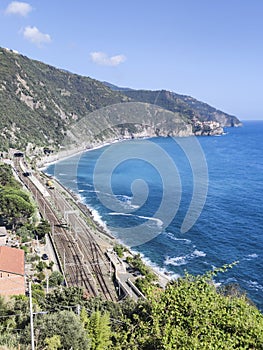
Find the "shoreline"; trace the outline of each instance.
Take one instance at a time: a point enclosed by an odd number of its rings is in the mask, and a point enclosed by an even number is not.
[[[60,186],[72,197],[76,204],[79,208],[84,214],[89,216],[98,230],[100,235],[104,236],[103,239],[109,240],[110,238],[111,242],[112,249],[115,244],[120,244],[128,250],[129,254],[133,255],[139,254],[144,264],[152,270],[157,276],[161,285],[164,286],[168,283],[173,279],[180,277],[180,276],[174,273],[170,272],[164,268],[155,264],[151,261],[149,257],[145,257],[145,254],[135,250],[131,247],[126,245],[120,240],[112,234],[112,233],[108,228],[106,222],[103,221],[98,211],[95,209],[87,205],[79,194],[66,187],[56,178],[55,179],[59,186]],[[81,207],[85,207],[86,209],[82,208]]]
[[[59,151],[57,153],[47,156],[43,158],[37,162],[37,170],[42,171],[49,166],[57,163],[61,161],[75,156],[80,155],[83,153],[98,149],[108,145],[110,144],[108,143],[104,144],[102,144],[96,147],[92,148],[87,148],[83,147],[80,149],[78,149]]]
[[[160,266],[158,266],[154,263],[147,257],[143,254],[138,251],[134,250],[130,247],[124,244],[118,238],[114,236],[107,226],[106,222],[103,221],[98,211],[85,203],[83,199],[80,195],[69,188],[65,187],[55,176],[54,180],[72,197],[76,204],[79,208],[84,214],[89,216],[93,223],[97,228],[100,235],[105,237],[101,239],[111,240],[112,249],[115,242],[124,246],[132,256],[139,253],[144,264],[152,270],[156,274],[158,278],[160,283],[163,287],[173,279],[172,273]],[[131,139],[125,139],[121,140],[117,140],[110,143],[109,142],[93,147],[95,148],[74,150],[71,152],[66,154],[59,157],[59,153],[55,154],[56,159],[49,162],[45,162],[41,167],[42,168],[38,167],[38,171],[42,172],[46,176],[50,176],[44,172],[47,167],[60,161],[79,155],[83,153],[102,148],[109,145],[117,142],[121,142],[126,141]]]
[[[84,153],[103,148],[104,147],[117,143],[134,140],[140,140],[149,139],[154,137],[156,136],[144,136],[140,137],[132,138],[131,137],[115,139],[106,141],[105,142],[96,144],[89,147],[87,145],[74,148],[66,150],[61,150],[51,155],[48,155],[43,157],[38,161],[37,162],[37,168],[39,171],[43,171],[46,167],[75,156],[80,155]]]
[[[112,233],[108,228],[106,223],[101,218],[100,214],[97,210],[90,206],[86,204],[80,194],[66,187],[55,177],[54,178],[59,186],[65,189],[68,193],[74,200],[79,209],[84,212],[85,215],[88,215],[103,236],[107,239],[107,238],[112,240],[112,248],[114,244],[114,240],[118,243],[124,246],[132,256],[139,253],[144,264],[152,270],[157,276],[159,281],[163,287],[173,279],[177,279],[180,275],[175,274],[163,267],[157,265],[142,253],[134,250],[130,247],[124,244],[116,237]],[[45,174],[45,176],[51,176],[43,172],[49,166],[78,155],[80,156],[85,153],[105,147],[117,143],[134,140],[134,138],[123,138],[111,140],[106,141],[100,144],[94,145],[94,147],[90,147],[84,146],[69,150],[60,151],[53,155],[54,154],[45,157],[40,160],[37,165],[37,170]],[[149,139],[154,136],[143,136],[135,138],[135,140],[140,140]],[[87,212],[86,214],[85,211],[81,206],[86,208]]]
[[[108,229],[106,224],[101,218],[99,212],[95,209],[88,206],[77,193],[66,187],[56,178],[55,179],[56,183],[67,192],[68,195],[74,200],[75,204],[83,214],[88,216],[92,221],[97,231],[97,237],[110,245],[112,250],[115,244],[120,244],[127,249],[128,253],[133,256],[139,253],[143,262],[158,278],[159,283],[163,288],[173,279],[180,277],[179,275],[170,272],[164,268],[161,267],[152,262],[151,260],[142,253],[133,249],[125,244],[112,234],[112,232]],[[99,220],[95,218],[98,216]],[[95,211],[96,217],[94,214]]]

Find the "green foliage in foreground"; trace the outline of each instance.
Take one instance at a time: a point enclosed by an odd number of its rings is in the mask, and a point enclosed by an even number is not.
[[[19,225],[25,224],[28,220],[34,213],[35,209],[33,205],[30,200],[29,194],[22,189],[20,184],[14,177],[10,166],[5,164],[1,164],[0,167],[0,223],[5,225],[14,229]]]
[[[150,331],[147,335],[149,344],[151,343],[153,349],[263,349],[263,316],[256,308],[249,305],[244,297],[240,298],[226,297],[217,292],[214,285],[205,277],[194,277],[188,274],[186,277],[170,284],[158,297],[154,296],[151,299],[151,318],[149,322],[144,322],[140,331],[144,334],[146,330]]]
[[[146,301],[135,302],[128,299],[119,304],[95,298],[87,299],[81,288],[70,288],[62,290],[56,290],[46,297],[42,297],[35,301],[35,310],[45,311],[45,314],[37,314],[34,320],[36,339],[38,343],[38,349],[81,349],[154,350],[183,349],[187,350],[198,349],[263,349],[263,316],[257,308],[249,304],[245,297],[228,296],[218,293],[211,279],[212,274],[196,277],[188,275],[171,283],[167,286],[166,290],[154,289],[150,292]],[[22,349],[30,349],[30,342],[28,308],[25,298],[17,298],[8,304],[0,302],[2,315],[21,314],[20,316],[0,318],[1,333],[0,338],[0,345],[16,346],[20,343]],[[17,334],[16,329],[24,330]]]

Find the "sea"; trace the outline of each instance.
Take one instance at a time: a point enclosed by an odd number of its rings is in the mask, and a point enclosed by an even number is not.
[[[225,128],[225,133],[220,136],[206,136],[183,138],[164,137],[118,142],[73,156],[50,165],[45,169],[46,173],[55,177],[58,181],[77,195],[80,201],[89,207],[95,219],[108,231],[134,252],[139,252],[146,263],[173,279],[184,275],[186,271],[194,275],[201,274],[237,261],[233,267],[215,277],[215,283],[222,284],[237,283],[258,308],[263,312],[263,193],[262,189],[263,177],[263,121],[244,121],[242,127],[234,128]]]

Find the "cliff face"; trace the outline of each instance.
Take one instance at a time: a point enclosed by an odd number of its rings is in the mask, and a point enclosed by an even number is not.
[[[91,78],[79,76],[28,58],[5,49],[0,49],[0,148],[4,148],[15,147],[24,149],[27,145],[30,142],[38,146],[49,145],[56,147],[63,142],[66,133],[69,127],[77,122],[88,114],[100,108],[113,104],[129,101],[129,98],[117,92],[112,91],[101,83]]]
[[[192,124],[187,121],[186,122],[179,116],[175,113],[171,112],[147,103],[130,102],[128,103],[121,103],[106,107],[89,114],[78,122],[71,126],[68,130],[58,155],[51,154],[43,158],[43,152],[41,148],[37,149],[27,150],[33,154],[39,156],[38,166],[41,166],[47,162],[51,162],[61,158],[66,157],[75,153],[109,143],[136,138],[147,138],[159,136],[167,137],[168,136],[185,137],[193,135],[192,128]]]
[[[6,150],[10,148],[32,149],[39,147],[49,147],[55,150],[72,145],[76,147],[94,145],[104,142],[124,138],[163,136],[172,136],[207,135],[220,132],[220,128],[213,128],[204,122],[219,121],[223,125],[231,126],[238,125],[237,118],[229,116],[189,97],[182,96],[165,90],[157,91],[137,91],[129,89],[117,91],[96,80],[70,73],[31,59],[6,49],[0,49],[0,150]],[[194,120],[201,121],[197,128],[194,124]]]
[[[193,135],[192,130],[192,125],[188,120],[184,120],[181,116],[177,114],[156,106],[147,103],[133,102],[128,102],[114,105],[103,108],[88,115],[70,128],[65,139],[65,147],[75,147],[81,143],[86,149],[108,141],[112,142],[116,140],[145,137],[166,136],[188,136]],[[95,122],[99,120],[99,123]]]
[[[170,111],[179,113],[184,116],[191,121],[197,119],[200,121],[206,121],[219,122],[222,127],[242,126],[242,124],[237,117],[228,114],[216,109],[207,104],[197,100],[192,97],[178,94],[165,90],[158,90],[154,91],[146,90],[135,90],[123,88],[119,88],[121,92],[131,99],[141,102],[145,102],[153,104],[161,107]],[[118,91],[118,87],[114,86],[111,83],[106,85],[115,91]]]
[[[238,118],[232,115],[230,115],[219,110],[211,106],[206,103],[199,101],[192,97],[183,95],[179,95],[174,93],[171,94],[177,98],[180,98],[186,105],[194,109],[195,111],[195,116],[201,121],[207,121],[216,122],[220,123],[221,127],[237,127],[242,126],[242,124]]]

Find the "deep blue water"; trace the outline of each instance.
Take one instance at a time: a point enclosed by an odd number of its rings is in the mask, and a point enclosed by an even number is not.
[[[185,270],[194,274],[199,274],[230,262],[239,261],[237,265],[217,277],[217,283],[236,282],[242,287],[261,310],[263,310],[263,200],[262,191],[263,169],[263,121],[245,122],[243,128],[226,128],[226,135],[218,137],[198,137],[197,141],[203,152],[204,158],[197,146],[192,146],[191,151],[187,150],[187,144],[181,148],[174,138],[156,138],[147,140],[123,142],[75,156],[48,167],[47,173],[55,175],[57,179],[67,187],[79,194],[84,202],[94,210],[94,215],[105,223],[112,233],[141,253],[148,262],[173,276],[183,275]],[[181,234],[181,228],[191,201],[194,189],[198,191],[190,212],[197,220],[187,232]],[[202,202],[207,184],[208,190],[203,209]],[[208,182],[205,176],[206,166],[208,171]]]

